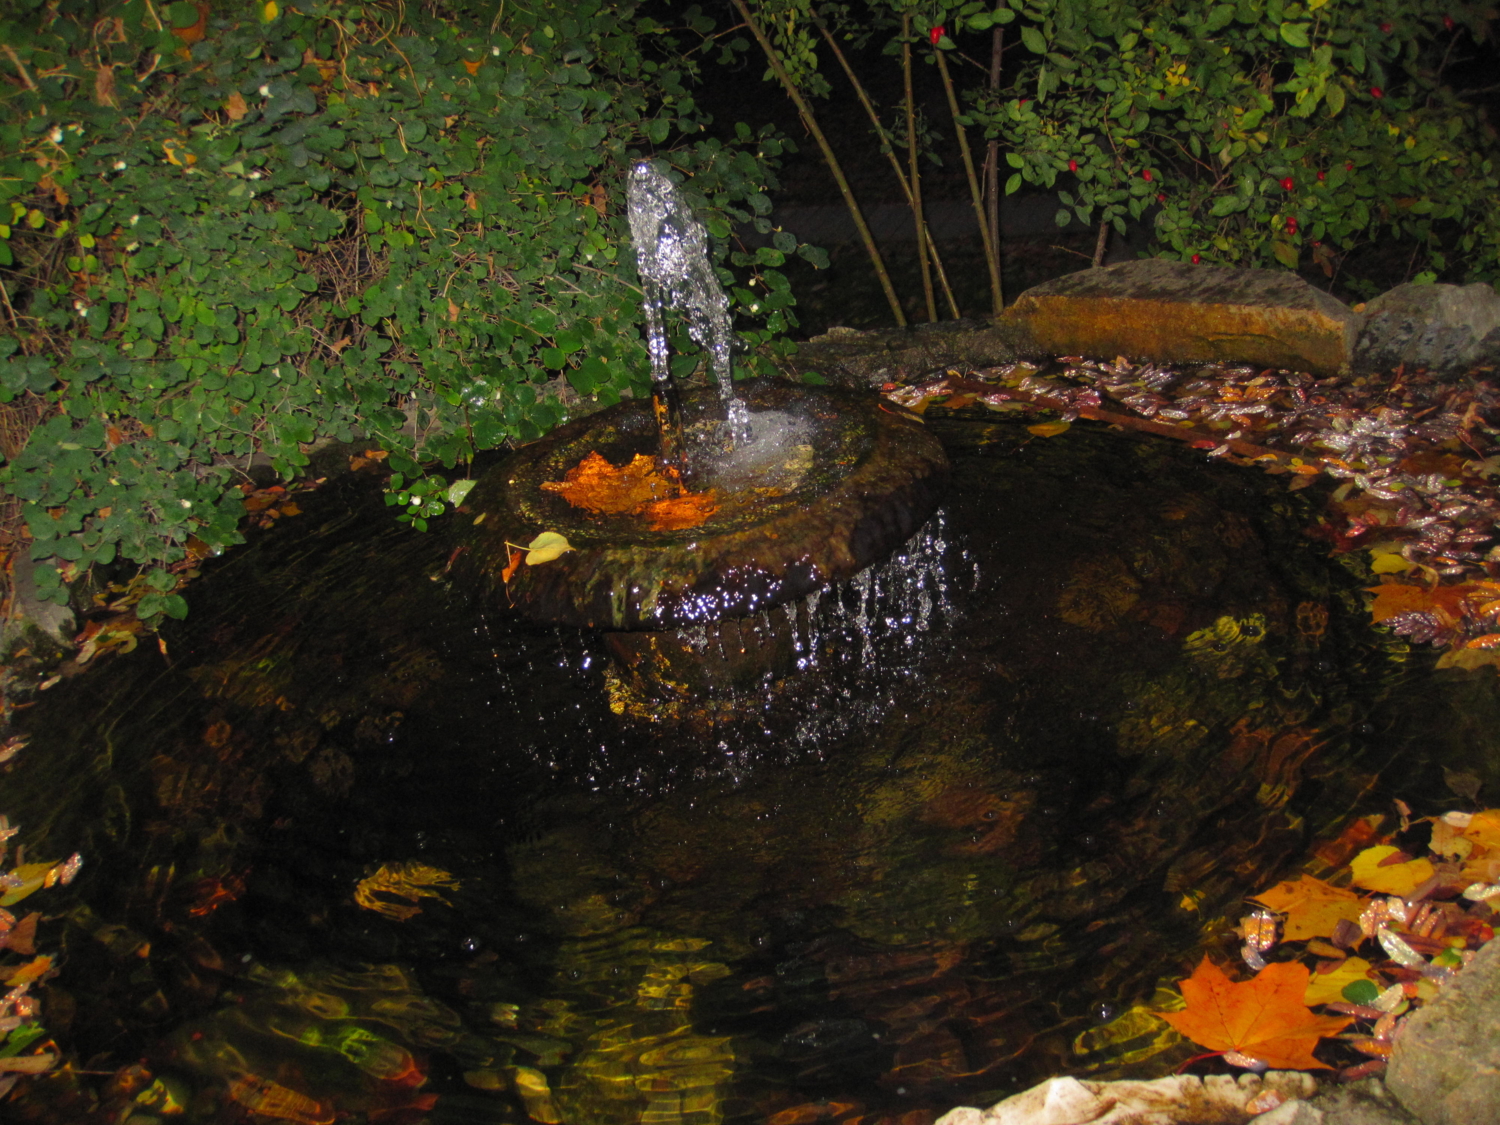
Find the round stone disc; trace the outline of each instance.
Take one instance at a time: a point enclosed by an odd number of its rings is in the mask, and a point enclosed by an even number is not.
[[[654,530],[641,514],[605,514],[574,506],[543,483],[564,481],[566,473],[595,451],[617,467],[639,454],[655,456],[657,439],[650,401],[632,400],[569,423],[516,453],[481,479],[466,499],[459,572],[476,576],[488,595],[537,619],[619,630],[660,629],[758,613],[848,577],[882,559],[919,529],[936,507],[949,468],[945,452],[916,416],[868,395],[764,379],[735,386],[752,414],[752,442],[730,451],[722,446],[722,410],[716,390],[702,387],[682,396],[694,491],[714,490],[718,508],[694,528]],[[514,551],[545,531],[563,534],[573,549],[546,563],[516,565],[507,583],[502,575]]]

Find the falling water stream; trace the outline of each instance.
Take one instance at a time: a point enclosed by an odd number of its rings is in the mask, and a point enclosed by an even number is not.
[[[729,433],[735,443],[747,442],[751,435],[750,413],[733,389],[732,330],[728,299],[708,257],[708,234],[662,166],[651,160],[634,164],[627,181],[628,219],[643,288],[648,348],[658,420],[662,435],[662,456],[672,465],[686,465],[687,459],[681,445],[681,422],[672,385],[664,310],[670,308],[686,314],[690,337],[704,349],[725,410]]]
[[[1411,699],[1491,690],[1439,675],[1368,624],[1357,583],[1302,534],[1310,513],[1275,480],[1082,426],[1049,441],[989,420],[932,420],[955,462],[945,509],[895,560],[817,598],[797,615],[800,670],[692,724],[622,716],[601,638],[476,609],[443,577],[448,541],[391,523],[374,479],[337,480],[192,585],[190,616],[150,643],[55,684],[21,718],[32,741],[7,768],[4,805],[31,857],[85,856],[77,882],[39,893],[41,949],[58,954],[59,975],[43,991],[43,1020],[76,1068],[32,1082],[4,1110],[20,1121],[566,1122],[575,1125],[845,1122],[926,1125],[948,1106],[993,1100],[1050,1074],[1163,1073],[1192,1052],[1143,1012],[1250,894],[1298,862],[1310,838],[1379,800],[1383,774],[1411,801],[1473,730],[1413,728],[1402,716]]]

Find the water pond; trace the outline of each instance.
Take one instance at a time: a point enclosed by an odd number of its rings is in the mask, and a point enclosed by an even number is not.
[[[43,992],[45,1022],[75,1065],[22,1087],[5,1109],[25,1121],[376,1122],[709,1125],[758,1122],[926,1125],[951,1105],[990,1102],[1053,1073],[1163,1073],[1194,1052],[1140,1012],[1251,893],[1301,859],[1309,839],[1377,801],[1397,764],[1408,790],[1427,785],[1469,733],[1434,725],[1470,680],[1432,681],[1403,646],[1369,626],[1357,580],[1304,534],[1312,509],[1277,480],[1082,425],[1048,440],[1008,422],[933,419],[955,462],[950,495],[938,517],[889,564],[821,597],[798,629],[803,672],[738,699],[652,710],[612,673],[601,638],[476,609],[444,579],[449,540],[397,526],[370,479],[335,481],[192,586],[190,616],[163,639],[50,687],[22,719],[32,740],[5,775],[3,804],[32,857],[85,856],[77,882],[46,892],[41,947],[59,952],[60,973]],[[1480,724],[1495,704],[1480,692],[1465,704]]]

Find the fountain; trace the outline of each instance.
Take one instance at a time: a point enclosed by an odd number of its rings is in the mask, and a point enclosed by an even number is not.
[[[642,281],[653,387],[652,402],[628,401],[562,426],[489,472],[467,497],[474,520],[465,533],[463,570],[494,600],[536,620],[608,629],[614,654],[656,691],[667,685],[694,692],[728,689],[787,670],[795,611],[772,621],[765,612],[790,604],[879,562],[920,528],[935,508],[949,467],[945,453],[918,418],[869,396],[766,379],[733,385],[729,304],[708,260],[706,232],[660,165],[641,161],[629,176],[629,216]],[[679,392],[671,380],[664,313],[670,308],[684,314],[690,336],[705,349],[715,385]],[[701,630],[711,630],[726,661],[721,668],[705,658]],[[549,532],[552,551],[526,550]],[[605,495],[590,491],[591,484],[607,478]],[[700,630],[690,644],[684,627]]]

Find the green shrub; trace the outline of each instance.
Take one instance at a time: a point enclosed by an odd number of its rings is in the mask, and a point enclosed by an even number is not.
[[[689,91],[694,66],[674,35],[629,5],[582,0],[482,17],[450,8],[313,0],[245,0],[206,5],[128,0],[22,0],[23,12],[0,24],[0,68],[11,67],[0,133],[0,262],[9,332],[0,339],[0,403],[40,398],[50,414],[0,474],[0,485],[20,500],[42,583],[60,601],[68,578],[117,559],[151,568],[141,616],[187,611],[172,589],[186,552],[236,543],[243,513],[238,486],[259,463],[291,478],[322,440],[365,441],[388,450],[400,516],[420,526],[444,506],[445,481],[424,476],[423,463],[453,466],[480,450],[535,437],[568,415],[644,390],[648,377],[619,184],[631,156],[654,150],[691,176],[691,193],[722,241],[736,220],[768,227],[770,171],[782,143],[742,127],[732,146],[703,137],[704,119]],[[754,274],[734,290],[744,336],[758,344],[793,323],[786,283],[774,270],[788,249],[814,253],[781,235],[775,248],[733,257]],[[688,36],[709,26],[690,9]]]
[[[1447,83],[1447,76],[1484,35],[1489,10],[1466,0],[1435,4],[1428,0],[1239,0],[1216,3],[1180,0],[1010,0],[997,7],[971,0],[935,13],[933,22],[973,31],[1002,25],[1025,63],[1002,101],[988,100],[973,116],[1008,145],[1009,193],[1028,183],[1060,191],[1059,222],[1109,223],[1124,233],[1126,219],[1154,215],[1154,232],[1162,251],[1186,259],[1259,266],[1320,265],[1331,276],[1341,254],[1373,242],[1401,240],[1427,278],[1500,279],[1500,227],[1494,206],[1500,187],[1493,133]]]

